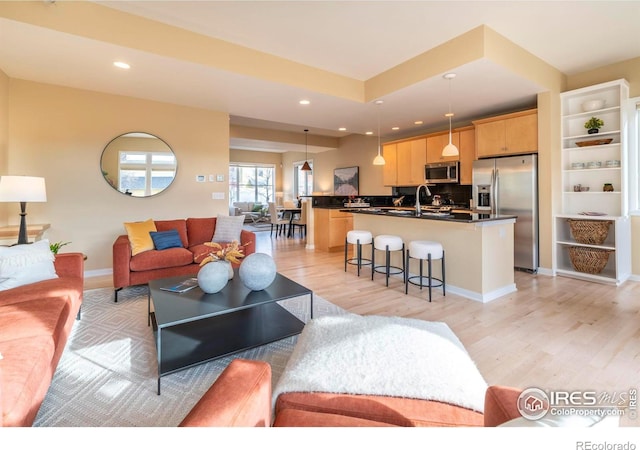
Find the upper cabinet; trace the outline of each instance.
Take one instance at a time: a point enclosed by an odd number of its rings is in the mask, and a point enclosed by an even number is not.
[[[397,144],[387,144],[383,146],[383,157],[385,161],[385,165],[383,167],[383,182],[384,186],[397,186]]]
[[[459,156],[442,156],[442,152],[444,148],[449,142],[449,131],[441,133],[427,136],[426,141],[427,152],[426,161],[428,163],[434,163],[459,160]],[[459,148],[459,134],[457,131],[452,133],[451,140],[454,145]]]
[[[397,159],[397,186],[415,186],[424,183],[425,179],[425,168],[427,153],[426,137],[409,140],[396,143]]]
[[[475,131],[474,127],[467,127],[458,131],[459,139],[459,145],[458,143],[460,166],[459,183],[462,185],[472,185],[473,162],[475,159],[476,151],[475,142]]]
[[[535,153],[538,149],[537,109],[528,110],[474,121],[477,157],[480,158],[529,153]]]

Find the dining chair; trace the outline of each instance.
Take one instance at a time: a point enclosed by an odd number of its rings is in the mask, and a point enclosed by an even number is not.
[[[274,225],[276,229],[276,239],[278,234],[282,234],[283,230],[286,232],[286,226],[290,223],[289,220],[284,218],[277,210],[275,203],[269,202],[268,204],[270,220],[271,227],[271,231],[270,236],[273,236]]]
[[[291,236],[295,235],[295,228],[300,226],[300,237],[306,236],[307,228],[307,219],[308,209],[307,202],[302,202],[301,206],[301,210],[299,216],[291,221],[291,225],[293,228],[291,231]]]

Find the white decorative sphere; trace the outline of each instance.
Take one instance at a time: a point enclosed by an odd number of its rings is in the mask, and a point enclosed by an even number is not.
[[[225,287],[229,279],[229,273],[228,269],[229,265],[222,262],[214,261],[216,262],[209,262],[200,268],[197,275],[198,286],[207,294],[213,294],[218,292]]]
[[[276,267],[275,262],[270,255],[263,253],[252,253],[244,258],[239,268],[239,275],[241,280],[246,287],[253,291],[258,291],[267,288],[274,280],[276,276]]]

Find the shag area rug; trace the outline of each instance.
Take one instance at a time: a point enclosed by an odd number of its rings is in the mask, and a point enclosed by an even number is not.
[[[239,358],[262,360],[269,362],[272,368],[274,387],[286,364],[299,336],[292,337],[162,377],[162,395],[157,396],[157,357],[152,329],[147,326],[147,287],[126,288],[118,294],[118,302],[114,303],[112,289],[98,289],[85,291],[81,320],[76,322],[53,379],[51,386],[35,420],[34,426],[45,427],[175,427],[183,419],[232,359]],[[279,303],[306,324],[309,319],[309,295],[284,301]],[[345,313],[342,309],[314,295],[314,317]]]
[[[306,325],[290,358],[283,373],[273,391],[273,400],[282,392],[307,392],[312,391],[338,393],[381,395],[434,400],[449,403],[482,412],[484,408],[484,397],[487,385],[474,363],[457,337],[445,323],[395,317],[344,315],[316,318]]]

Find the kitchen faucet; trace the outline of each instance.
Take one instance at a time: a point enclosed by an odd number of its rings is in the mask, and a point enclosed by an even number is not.
[[[419,199],[420,189],[420,188],[424,187],[427,196],[431,196],[432,195],[426,184],[422,184],[417,187],[416,194],[416,203],[415,207],[416,211],[416,215],[419,216],[421,215],[421,207]]]

